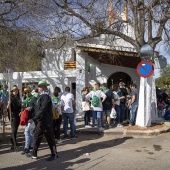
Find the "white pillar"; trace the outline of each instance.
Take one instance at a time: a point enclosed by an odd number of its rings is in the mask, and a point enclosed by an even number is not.
[[[145,123],[145,105],[146,89],[145,90],[146,83],[146,79],[142,77],[140,78],[140,82],[139,97],[139,101],[137,114],[136,119],[136,125],[141,126],[143,127]]]
[[[146,126],[151,126],[151,121],[153,120],[157,120],[157,116],[156,101],[156,93],[154,80],[153,76],[148,77],[150,78],[142,78],[141,76],[140,83],[139,98],[139,102],[137,115],[136,120],[136,125],[143,127]]]
[[[82,51],[80,50],[76,50],[76,69],[77,73],[76,82],[76,113],[80,113],[81,111],[81,105],[82,97],[81,92],[83,88],[87,85],[87,57],[88,55]]]

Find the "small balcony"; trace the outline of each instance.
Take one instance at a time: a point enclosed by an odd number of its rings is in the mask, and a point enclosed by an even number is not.
[[[64,70],[75,70],[76,68],[76,61],[72,61],[68,62],[64,62]]]

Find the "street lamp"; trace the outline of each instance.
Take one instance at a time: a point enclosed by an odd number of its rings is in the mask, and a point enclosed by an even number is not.
[[[152,93],[152,81],[153,77],[152,76],[144,77],[141,76],[140,81],[139,98],[139,103],[137,115],[136,121],[136,125],[144,127],[145,126],[150,126],[151,124],[151,111]],[[140,56],[143,61],[142,60],[143,64],[140,67],[148,73],[149,73],[150,69],[149,71],[148,65],[150,65],[151,67],[153,60],[153,56],[154,52],[152,47],[150,45],[146,44],[145,44],[141,47],[140,52]]]
[[[140,52],[140,56],[142,60],[152,61],[154,52],[152,47],[150,45],[146,44],[145,44],[141,47]]]

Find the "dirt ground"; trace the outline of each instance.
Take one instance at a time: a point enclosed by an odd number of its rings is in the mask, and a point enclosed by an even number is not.
[[[126,126],[122,128],[124,128],[128,130],[151,130],[160,129],[164,127],[167,127],[167,125],[163,124],[152,124],[151,127],[141,127],[136,125],[134,126]]]

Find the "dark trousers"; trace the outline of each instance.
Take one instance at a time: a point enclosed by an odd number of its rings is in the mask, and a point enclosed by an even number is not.
[[[60,128],[62,121],[62,115],[59,115],[59,119],[53,120],[53,128],[55,139],[60,139]]]
[[[37,156],[37,152],[40,145],[41,141],[43,137],[43,135],[44,135],[48,143],[49,147],[51,151],[51,154],[55,154],[57,153],[55,141],[53,131],[53,127],[49,125],[46,125],[38,123],[35,129],[34,136],[34,141],[33,152],[33,156]]]
[[[90,121],[90,112],[92,111],[84,111],[84,117],[85,125],[88,125]]]
[[[18,116],[13,116],[12,119],[12,131],[10,139],[10,144],[12,144],[13,145],[14,143],[13,139],[14,139],[16,143],[16,138],[18,129],[20,122],[20,117]]]
[[[125,119],[125,110],[126,108],[124,103],[120,103],[120,122],[123,122]]]

